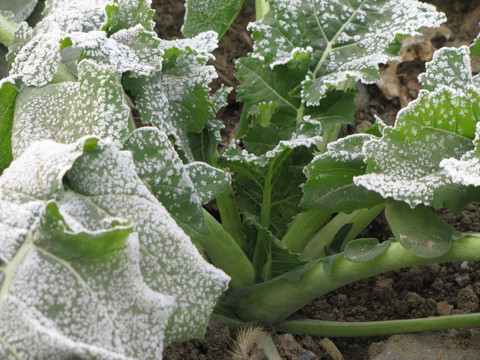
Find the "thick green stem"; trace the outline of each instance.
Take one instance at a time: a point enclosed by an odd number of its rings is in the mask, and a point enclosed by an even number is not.
[[[261,207],[260,223],[264,228],[268,229],[270,225],[271,206],[272,186],[273,167],[274,163],[272,163],[268,169],[267,173],[265,177],[264,185],[263,190],[263,195]]]
[[[299,258],[306,259],[314,259],[326,256],[325,255],[325,248],[331,245],[338,235],[337,234],[341,235],[340,244],[341,245],[345,244],[349,241],[354,239],[361,231],[373,221],[384,208],[385,204],[383,202],[369,209],[360,209],[348,214],[340,213],[311,238],[302,251]],[[348,231],[346,234],[340,234],[342,227],[344,230],[346,226]],[[339,248],[337,252],[342,250],[340,245]]]
[[[347,260],[343,257],[338,258],[332,263],[330,275],[325,272],[324,264],[320,261],[314,262],[306,267],[302,276],[298,274],[299,269],[289,278],[283,276],[253,287],[239,290],[230,294],[232,308],[239,317],[246,321],[258,321],[271,324],[280,322],[313,300],[327,293],[347,284],[382,273],[416,265],[440,262],[447,262],[469,260],[476,261],[480,260],[480,237],[472,235],[453,241],[451,248],[446,254],[438,258],[430,259],[421,258],[409,252],[398,243],[393,241],[385,251],[373,261],[358,263]]]
[[[351,337],[374,336],[390,335],[402,333],[407,333],[448,329],[466,327],[480,326],[480,313],[473,313],[471,314],[464,314],[413,319],[364,322],[339,322],[314,320],[310,319],[287,321],[280,324],[275,327],[276,331],[289,332],[306,335],[328,337]]]
[[[223,227],[228,231],[233,238],[242,249],[246,249],[246,241],[244,233],[242,230],[242,224],[236,201],[234,192],[230,185],[223,193],[216,198],[216,200],[222,223]]]
[[[254,267],[240,247],[230,235],[214,217],[204,210],[204,216],[211,233],[202,240],[201,245],[208,255],[214,265],[223,270],[231,277],[230,285],[230,289],[236,289],[245,287],[254,284],[255,280],[255,272]]]
[[[257,21],[262,20],[264,16],[270,9],[270,7],[269,0],[255,0],[255,4],[256,18]]]
[[[270,225],[271,205],[272,181],[274,162],[268,168],[263,187],[263,195],[261,207],[260,220],[260,224],[263,228],[268,229]],[[262,232],[258,232],[253,257],[253,263],[255,268],[260,271],[266,259],[266,254],[264,234]]]
[[[318,144],[317,143],[317,147],[319,151],[319,153],[323,153],[326,151],[328,143],[332,142],[337,140],[342,126],[337,124],[333,126],[332,125],[330,130],[326,129],[323,133],[322,141]]]
[[[292,224],[282,239],[282,241],[288,248],[292,252],[298,253],[302,251],[307,243],[313,236],[330,218],[331,214],[316,210],[307,210],[300,215]]]
[[[18,26],[13,20],[7,18],[2,14],[0,12],[0,41],[4,46],[9,47],[12,43],[14,36],[14,32],[17,30]]]
[[[271,334],[267,333],[266,333],[255,343],[262,346],[262,349],[267,360],[282,360],[281,356],[279,354],[278,350],[275,345],[272,338]]]

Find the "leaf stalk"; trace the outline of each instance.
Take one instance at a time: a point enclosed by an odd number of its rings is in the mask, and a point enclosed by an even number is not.
[[[409,252],[396,241],[392,241],[388,248],[374,260],[366,262],[352,262],[341,256],[334,260],[328,273],[322,261],[317,260],[305,266],[302,273],[298,273],[300,269],[294,270],[289,278],[286,274],[257,286],[230,293],[228,301],[232,301],[232,306],[236,314],[245,321],[259,321],[269,324],[279,323],[313,300],[327,293],[347,284],[376,275],[406,267],[423,264],[469,260],[480,261],[480,237],[476,234],[470,234],[453,242],[450,250],[443,256],[436,258],[422,258]]]

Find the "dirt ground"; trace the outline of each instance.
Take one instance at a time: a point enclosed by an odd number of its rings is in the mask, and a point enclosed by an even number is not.
[[[407,269],[364,280],[341,288],[311,303],[294,315],[324,320],[359,321],[414,318],[479,311],[480,281],[480,264],[469,262],[450,264],[437,264]],[[420,86],[415,78],[425,70],[425,62],[434,50],[444,46],[469,45],[480,30],[480,2],[476,0],[428,0],[447,15],[448,21],[444,28],[433,33],[426,33],[425,38],[415,40],[404,50],[402,63],[385,65],[381,67],[386,79],[382,85],[359,85],[357,99],[356,126],[343,129],[344,134],[361,131],[373,124],[375,114],[392,126],[396,115],[403,105],[417,96]],[[220,42],[219,47],[215,52],[216,60],[211,62],[217,69],[220,79],[211,86],[214,90],[222,83],[235,88],[239,83],[234,77],[235,70],[234,61],[251,51],[252,45],[249,33],[245,29],[246,25],[254,19],[254,3],[247,0],[239,16]],[[232,336],[224,326],[211,321],[204,340],[171,345],[164,350],[164,359],[231,359]],[[321,338],[278,334],[273,337],[283,359],[314,359],[307,354],[313,354],[319,359],[333,359],[332,351]],[[183,0],[154,0],[152,5],[156,11],[155,18],[157,25],[156,30],[161,38],[170,39],[182,37],[180,30],[184,13]],[[348,339],[331,339],[331,345],[347,360],[358,360],[369,359],[369,346],[383,338],[352,338]],[[459,215],[454,215],[442,209],[442,216],[461,231],[480,231],[480,217],[478,204],[472,204]],[[223,144],[227,144],[233,136],[241,111],[241,104],[235,102],[235,91],[231,92],[228,105],[216,116],[224,122]],[[384,240],[392,236],[382,214],[362,233],[362,237],[375,237]],[[471,329],[455,331],[455,341],[462,346],[467,347],[480,344],[478,332]],[[480,72],[480,64],[473,59],[473,68]]]

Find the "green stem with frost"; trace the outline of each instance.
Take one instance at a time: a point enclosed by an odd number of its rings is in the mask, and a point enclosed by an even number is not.
[[[332,262],[330,272],[325,267],[322,261],[317,260],[305,265],[303,269],[296,269],[290,274],[285,274],[264,283],[230,293],[226,301],[233,309],[238,317],[246,321],[256,321],[268,324],[277,324],[285,319],[315,299],[343,286],[359,280],[387,272],[417,265],[441,262],[448,262],[468,260],[480,261],[480,238],[476,235],[469,235],[452,242],[450,250],[443,256],[431,259],[422,258],[409,252],[397,242],[393,241],[385,251],[372,261],[364,262],[352,262],[341,256]]]

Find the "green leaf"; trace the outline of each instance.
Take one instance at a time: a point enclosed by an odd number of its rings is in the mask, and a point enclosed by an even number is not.
[[[15,103],[18,93],[11,83],[7,82],[2,82],[0,90],[0,168],[7,168],[12,160],[12,149],[11,145],[12,137],[12,132],[14,116]]]
[[[85,199],[76,197],[74,193],[67,193],[64,198],[72,197],[72,201],[67,201],[61,205],[54,201],[47,202],[37,227],[33,230],[33,236],[37,239],[36,244],[54,255],[66,260],[71,261],[87,256],[93,256],[109,252],[124,245],[132,228],[131,223],[125,219],[113,218],[103,213]],[[81,222],[74,218],[80,218]]]
[[[204,129],[199,133],[188,133],[189,142],[193,157],[195,161],[202,161],[211,164],[215,161],[218,156],[218,143],[222,140],[220,131],[224,126],[222,122],[218,120],[212,119],[206,123]]]
[[[23,86],[33,86],[40,87],[49,83],[57,71],[58,65],[61,59],[60,52],[62,48],[62,42],[66,40],[71,33],[84,32],[86,38],[91,31],[93,35],[102,29],[107,20],[105,10],[106,0],[94,1],[73,0],[66,2],[55,0],[47,0],[43,19],[32,29],[28,27],[26,23],[20,24],[19,28],[15,34],[14,45],[10,49],[9,58],[12,68],[10,74],[11,79],[21,80]]]
[[[235,76],[244,83],[238,89],[237,99],[245,103],[244,108],[237,133],[237,138],[244,134],[250,122],[250,117],[253,116],[259,120],[263,118],[262,123],[264,126],[278,119],[283,124],[290,125],[294,123],[300,110],[301,103],[300,98],[291,93],[292,89],[296,88],[304,78],[304,74],[309,58],[306,58],[304,62],[299,64],[293,63],[276,67],[272,69],[264,65],[262,61],[255,58],[249,57],[240,59],[237,63],[237,72]],[[273,114],[276,115],[272,120]]]
[[[302,188],[304,193],[300,206],[307,208],[312,208],[332,213],[337,212],[342,212],[349,213],[357,209],[373,207],[384,199],[376,193],[354,184],[353,177],[365,174],[366,168],[365,157],[362,151],[363,143],[375,137],[365,134],[358,134],[341,139],[329,144],[326,152],[315,157],[311,163],[305,167],[304,172],[307,177],[307,181]]]
[[[153,32],[155,23],[151,20],[155,12],[151,7],[151,1],[145,0],[115,0],[112,5],[107,5],[108,23],[107,31],[110,35],[124,29],[132,28],[139,24],[145,29]]]
[[[395,0],[342,2],[338,0],[318,1],[304,1],[276,0],[271,2],[271,9],[261,21],[251,25],[255,42],[253,57],[264,60],[266,65],[273,67],[287,63],[300,51],[311,53],[310,72],[306,73],[302,96],[307,105],[317,105],[330,86],[335,86],[351,77],[366,83],[371,83],[379,80],[378,65],[397,58],[391,54],[389,46],[396,38],[396,34],[415,35],[422,26],[436,27],[445,21],[445,16],[434,11],[434,7],[411,0]]]
[[[164,343],[183,341],[187,339],[202,337],[210,314],[218,298],[227,288],[228,278],[224,273],[210,265],[201,257],[196,248],[138,176],[130,151],[120,151],[114,147],[104,145],[77,160],[66,176],[70,187],[81,197],[85,197],[95,206],[110,216],[131,220],[133,225],[132,231],[138,233],[140,252],[140,267],[145,282],[152,290],[173,298],[176,307],[167,324]]]
[[[18,23],[19,23],[27,19],[33,11],[38,1],[39,0],[18,0],[14,1],[8,0],[0,0],[0,10],[9,12],[13,13],[13,20]]]
[[[125,96],[121,86],[117,82],[117,77],[107,69],[94,63],[90,60],[84,60],[79,65],[79,82],[65,82],[46,86],[40,89],[34,88],[24,88],[18,96],[16,105],[12,139],[12,150],[14,158],[19,156],[33,141],[50,138],[63,143],[72,142],[86,135],[92,134],[122,143],[128,134],[128,122],[130,114],[130,109],[126,103]]]
[[[104,31],[92,31],[87,34],[83,33],[73,33],[69,35],[69,39],[74,47],[83,48],[82,58],[92,59],[99,64],[105,66],[110,67],[119,75],[130,71],[132,76],[149,76],[161,70],[163,52],[160,48],[160,40],[155,32],[145,30],[140,24],[128,29],[122,29],[108,37]]]
[[[47,200],[61,196],[64,190],[62,180],[66,172],[83,152],[89,142],[96,142],[96,138],[84,138],[74,144],[64,145],[47,140],[35,143],[25,151],[21,157],[11,163],[10,167],[5,170],[0,178],[0,264],[9,262],[14,256],[26,238],[32,225],[36,220],[43,205]]]
[[[474,56],[480,57],[480,34],[479,34],[474,41],[470,47],[470,53],[473,57]]]
[[[269,229],[277,237],[283,236],[292,217],[300,211],[298,204],[301,198],[301,190],[299,186],[306,180],[302,172],[302,167],[311,161],[312,155],[309,149],[314,147],[322,139],[320,123],[306,119],[298,128],[294,126],[281,132],[280,140],[267,134],[271,129],[265,128],[266,137],[262,139],[260,130],[256,135],[255,142],[247,143],[248,147],[240,153],[233,142],[223,153],[218,163],[233,170],[235,183],[238,191],[240,210],[259,215],[264,196],[271,196],[271,225]],[[271,194],[263,194],[270,188]]]
[[[412,208],[421,203],[440,208],[445,204],[455,211],[461,210],[465,204],[473,200],[472,193],[460,185],[455,185],[440,164],[447,158],[459,159],[474,147],[472,141],[475,134],[475,127],[480,117],[480,94],[468,87],[464,91],[452,89],[448,87],[441,87],[436,91],[431,93],[425,90],[421,91],[418,98],[399,112],[395,128],[384,128],[382,139],[366,141],[364,148],[367,165],[367,174],[356,177],[354,182],[380,194],[385,198],[391,198],[408,203]]]
[[[189,144],[188,132],[200,133],[214,113],[215,105],[212,101],[208,84],[217,76],[214,67],[205,65],[210,53],[216,46],[215,32],[201,34],[193,39],[189,39],[161,42],[161,49],[165,52],[162,73],[149,77],[128,78],[124,79],[124,85],[134,96],[142,118],[142,122],[146,124],[152,124],[174,138],[175,146],[186,160],[193,161],[194,157]]]
[[[262,243],[263,251],[265,255],[265,263],[261,272],[263,280],[266,281],[300,267],[307,263],[308,261],[299,259],[299,254],[292,253],[282,242],[269,231],[263,227],[256,221],[254,217],[248,214],[244,217],[246,221],[252,223],[255,227],[260,235],[259,238]]]
[[[351,241],[347,244],[344,250],[344,258],[353,262],[365,262],[372,261],[383,253],[390,245],[390,241],[385,241],[381,243],[378,242],[378,239],[372,238],[364,238]]]
[[[434,53],[432,60],[426,64],[426,72],[419,75],[419,80],[427,90],[434,91],[440,86],[448,86],[455,89],[461,90],[473,85],[473,80],[471,72],[470,55],[469,47],[463,46],[459,48],[442,48]]]
[[[212,30],[217,33],[220,39],[227,30],[237,15],[241,8],[244,1],[242,0],[215,0],[211,1],[197,0],[187,0],[185,5],[186,11],[184,22],[182,29],[183,34],[187,37],[193,37],[204,31]]]
[[[206,226],[201,206],[219,195],[230,183],[230,177],[227,173],[200,162],[194,162],[184,165],[174,149],[166,134],[153,127],[143,127],[132,133],[125,143],[125,149],[131,150],[139,176],[151,187],[152,191],[187,233],[197,241],[200,235],[210,232]]]
[[[419,205],[413,209],[404,203],[393,201],[387,201],[385,212],[387,220],[397,241],[399,241],[404,248],[418,256],[425,258],[436,258],[442,256],[450,249],[452,240],[458,233],[453,226],[448,224],[438,217],[431,211]]]

